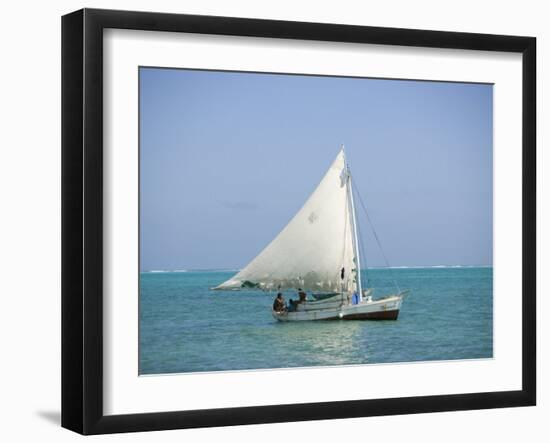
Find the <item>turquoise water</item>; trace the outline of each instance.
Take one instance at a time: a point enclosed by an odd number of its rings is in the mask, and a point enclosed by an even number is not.
[[[280,323],[271,318],[271,306],[275,294],[251,291],[235,292],[212,291],[208,289],[231,277],[235,272],[206,271],[186,272],[149,272],[140,274],[139,356],[140,360],[140,374],[149,374],[358,364],[484,358],[491,358],[493,353],[492,290],[492,267],[368,269],[369,287],[375,287],[374,298],[394,292],[392,275],[401,288],[412,290],[402,306],[398,321],[331,321]],[[295,294],[285,293],[285,299],[296,298]]]

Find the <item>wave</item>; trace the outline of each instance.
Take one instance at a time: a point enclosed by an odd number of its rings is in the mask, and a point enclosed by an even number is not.
[[[140,271],[143,273],[179,273],[190,272],[187,270],[181,269],[183,270],[152,270]]]

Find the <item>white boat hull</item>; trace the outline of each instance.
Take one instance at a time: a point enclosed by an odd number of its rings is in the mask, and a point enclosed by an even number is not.
[[[298,310],[278,312],[272,311],[273,317],[279,321],[301,321],[324,320],[396,320],[403,300],[403,294],[392,295],[378,300],[364,300],[358,304],[338,303],[328,300],[323,303],[319,302],[306,302],[298,305]]]

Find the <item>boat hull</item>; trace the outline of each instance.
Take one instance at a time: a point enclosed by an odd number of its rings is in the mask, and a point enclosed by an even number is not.
[[[292,321],[336,320],[397,320],[403,299],[403,294],[399,294],[372,301],[364,301],[358,304],[345,304],[338,306],[328,304],[324,307],[320,306],[316,310],[314,306],[311,306],[316,304],[307,302],[296,311],[290,312],[272,312],[274,318],[281,322]]]
[[[399,310],[390,310],[388,311],[380,311],[369,313],[359,313],[346,315],[342,320],[397,320],[399,312]]]

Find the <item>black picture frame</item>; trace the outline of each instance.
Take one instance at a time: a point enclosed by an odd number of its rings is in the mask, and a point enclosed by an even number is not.
[[[526,37],[401,29],[192,15],[83,9],[64,16],[62,20],[62,426],[82,434],[92,434],[265,423],[509,407],[536,405],[536,38]],[[509,52],[522,54],[522,151],[523,157],[522,222],[522,390],[510,391],[314,403],[118,415],[103,415],[102,271],[103,265],[103,181],[103,96],[103,30],[108,28],[310,40]]]

